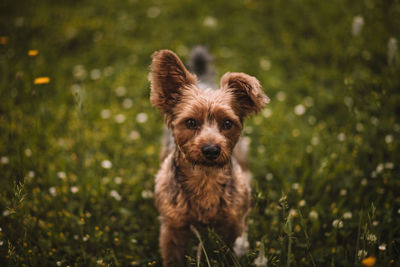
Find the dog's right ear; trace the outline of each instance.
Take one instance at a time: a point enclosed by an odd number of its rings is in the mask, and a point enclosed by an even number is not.
[[[187,88],[192,85],[196,84],[196,76],[190,73],[183,64],[176,54],[169,50],[161,50],[155,52],[152,57],[151,71],[149,75],[149,80],[151,84],[151,92],[150,96],[151,104],[159,109],[164,114],[171,114],[172,110],[179,100],[181,95],[182,89]]]

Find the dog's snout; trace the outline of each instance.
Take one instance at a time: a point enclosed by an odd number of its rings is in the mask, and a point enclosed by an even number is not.
[[[219,146],[215,145],[204,145],[202,148],[202,152],[205,157],[209,160],[214,160],[220,155],[221,149]]]

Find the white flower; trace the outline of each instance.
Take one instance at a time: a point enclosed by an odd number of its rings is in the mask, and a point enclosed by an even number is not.
[[[360,132],[364,131],[364,125],[362,123],[358,122],[356,125],[356,129],[359,133]]]
[[[364,186],[366,186],[368,183],[367,179],[363,178],[361,181],[361,185]]]
[[[394,165],[393,162],[386,162],[385,164],[385,168],[388,169],[393,169]]]
[[[94,69],[90,72],[90,76],[92,80],[98,80],[101,76],[101,71],[98,69]]]
[[[352,25],[352,35],[354,36],[358,36],[361,32],[363,28],[364,24],[364,20],[362,16],[357,16],[355,17],[354,17]]]
[[[54,187],[50,187],[49,190],[50,195],[54,196],[53,197],[57,195],[56,188]]]
[[[383,251],[386,250],[386,244],[384,243],[379,246],[379,250]]]
[[[388,51],[387,55],[388,59],[388,64],[391,65],[393,64],[395,56],[397,49],[397,39],[393,37],[391,37],[388,42]]]
[[[132,131],[131,131],[129,135],[130,139],[135,140],[139,139],[140,137],[140,136],[139,132],[138,132],[134,130]]]
[[[62,264],[62,262],[61,261],[57,261],[56,264],[57,266],[61,266]]]
[[[371,234],[367,234],[366,239],[369,243],[373,244],[376,243],[377,239],[377,238],[374,234],[370,233]]]
[[[133,101],[129,98],[125,98],[122,103],[122,106],[126,109],[128,109],[132,107],[133,105]]]
[[[347,107],[351,108],[352,107],[354,102],[352,98],[348,96],[347,95],[344,99],[344,103],[345,103]]]
[[[359,250],[357,254],[358,258],[361,259],[365,258],[367,255],[367,251],[363,250]]]
[[[379,163],[376,168],[376,172],[379,173],[381,173],[384,169],[384,164],[383,163]]]
[[[123,123],[124,122],[126,118],[124,114],[117,114],[114,119],[115,121],[115,122],[119,123]]]
[[[238,237],[235,241],[234,246],[234,251],[236,255],[240,257],[241,256],[245,254],[249,247],[249,243],[247,237],[247,233],[242,234],[244,235]]]
[[[76,193],[80,190],[79,189],[77,186],[72,186],[70,189],[71,192],[75,194]]]
[[[372,116],[370,120],[372,124],[376,126],[377,124],[378,126],[379,120],[377,117],[373,116]]]
[[[267,258],[265,256],[264,246],[262,242],[262,245],[261,245],[258,257],[254,260],[254,264],[258,267],[259,266],[267,266]]]
[[[267,173],[266,178],[267,181],[272,181],[273,177],[273,174],[271,173]]]
[[[286,93],[282,91],[279,91],[276,95],[277,100],[281,102],[285,101],[286,97]]]
[[[251,134],[253,132],[253,128],[251,126],[247,126],[244,128],[244,132],[248,134]]]
[[[316,211],[312,210],[311,212],[310,210],[309,217],[309,218],[313,220],[317,220],[318,218],[318,213]]]
[[[340,142],[341,142],[345,141],[346,137],[347,136],[343,133],[339,133],[337,137]]]
[[[4,243],[5,242],[1,240],[0,242],[0,246],[3,246]]]
[[[339,219],[335,219],[332,223],[332,226],[337,229],[343,228],[343,221]]]
[[[292,188],[294,190],[298,190],[300,188],[300,184],[298,183],[293,183]]]
[[[316,123],[316,119],[314,115],[313,117],[312,115],[308,117],[308,122],[310,125],[314,125]]]
[[[389,144],[393,142],[393,136],[391,135],[386,135],[385,137],[385,141],[388,145]]]
[[[120,177],[116,177],[115,176],[114,181],[116,184],[121,184],[122,182],[122,178]]]
[[[125,87],[121,86],[119,88],[118,86],[115,90],[116,95],[119,96],[123,96],[125,95],[127,90],[126,89]]]
[[[108,109],[103,109],[101,112],[101,116],[103,119],[107,119],[111,117],[111,111]]]
[[[270,60],[269,60],[265,58],[261,58],[259,63],[261,68],[266,71],[270,70],[271,66],[271,64]]]
[[[6,217],[10,215],[11,213],[8,209],[3,211],[3,216]]]
[[[103,260],[102,259],[98,259],[100,260],[97,260],[97,264],[99,264],[99,265],[103,264]]]
[[[212,28],[216,26],[217,25],[217,21],[214,17],[210,16],[206,16],[203,22],[203,24],[204,26]]]
[[[4,164],[4,165],[9,163],[9,158],[5,156],[2,156],[0,160],[1,163]]]
[[[290,209],[289,212],[289,217],[293,217],[291,218],[296,217],[298,216],[297,210],[293,209]]]
[[[319,144],[319,138],[317,136],[313,136],[311,140],[311,144],[315,146]]]
[[[111,190],[110,192],[110,196],[111,196],[117,200],[118,201],[120,201],[122,198],[120,194],[115,190]]]
[[[108,67],[104,68],[103,73],[105,77],[107,77],[111,76],[114,72],[114,70],[112,66],[106,66]]]
[[[300,131],[296,128],[292,130],[292,136],[295,137],[299,136],[300,135]]]
[[[312,107],[314,103],[313,98],[309,96],[305,97],[303,101],[305,105],[306,106],[308,107]]]
[[[64,180],[66,177],[66,173],[61,171],[59,172],[57,172],[57,174],[58,178]]]
[[[352,217],[352,213],[350,212],[345,212],[343,215],[343,219],[351,219]]]
[[[300,200],[298,204],[300,207],[304,207],[306,205],[306,201],[303,199],[304,200]]]
[[[32,171],[28,171],[28,175],[27,173],[28,178],[34,178],[35,176],[35,172],[31,170]]]
[[[73,68],[73,76],[78,79],[80,80],[84,80],[86,78],[87,74],[87,73],[85,69],[82,65],[78,65]]]
[[[103,185],[104,184],[108,184],[110,182],[110,178],[106,177],[103,177],[102,180]]]
[[[136,120],[140,123],[145,123],[147,121],[148,117],[146,113],[139,113],[136,118]]]
[[[153,197],[153,192],[149,190],[143,190],[141,193],[142,198],[147,199],[149,199]]]
[[[262,113],[265,118],[267,118],[271,117],[272,113],[271,109],[267,108],[265,108]]]
[[[154,18],[158,17],[161,12],[160,8],[156,6],[152,6],[154,7],[150,7],[147,11],[147,16],[150,18]]]
[[[101,166],[105,169],[110,169],[112,166],[112,162],[108,160],[104,160],[101,162]]]
[[[31,149],[27,148],[26,150],[25,148],[25,154],[27,157],[31,157],[32,156],[32,152]]]
[[[296,105],[294,109],[294,113],[299,116],[303,115],[306,111],[306,109],[304,105],[300,104],[298,105]]]

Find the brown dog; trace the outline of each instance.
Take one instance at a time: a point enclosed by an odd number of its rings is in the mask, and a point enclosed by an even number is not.
[[[233,152],[241,134],[244,118],[261,110],[269,100],[263,92],[257,79],[244,73],[226,73],[221,79],[219,90],[206,89],[198,89],[196,76],[188,71],[178,57],[172,51],[162,50],[154,53],[149,78],[151,85],[151,103],[163,114],[174,141],[170,147],[164,151],[165,155],[160,169],[156,177],[155,195],[157,207],[160,213],[161,228],[159,241],[164,266],[184,262],[185,243],[190,235],[190,227],[208,226],[213,228],[231,248],[235,241],[245,230],[245,218],[249,210],[250,202],[250,175],[245,175]]]

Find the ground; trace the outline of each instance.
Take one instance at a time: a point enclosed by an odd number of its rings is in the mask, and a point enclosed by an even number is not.
[[[271,102],[262,112],[246,123],[244,135],[251,137],[250,167],[253,173],[253,208],[248,220],[249,251],[235,264],[267,266],[397,266],[400,260],[400,117],[400,60],[399,49],[400,27],[400,2],[396,0],[334,1],[299,0],[279,1],[203,1],[77,0],[61,1],[5,0],[0,3],[0,237],[0,262],[10,266],[96,266],[159,265],[160,259],[157,242],[159,224],[153,198],[154,176],[158,168],[163,119],[149,103],[149,84],[147,79],[151,54],[158,49],[172,49],[185,60],[191,48],[198,44],[206,44],[214,56],[218,75],[231,71],[246,72],[258,78]],[[217,251],[207,259],[203,253],[201,265],[223,265],[232,256],[211,231],[202,235]],[[195,250],[187,261],[196,264]]]

